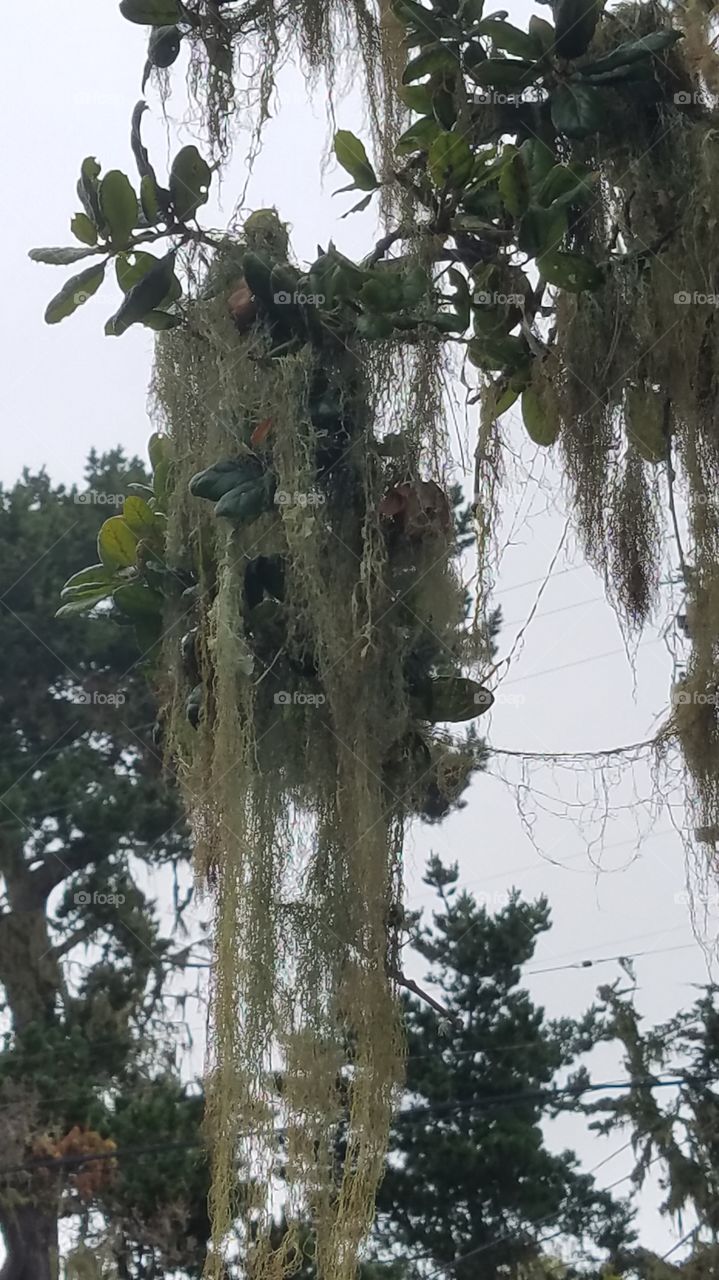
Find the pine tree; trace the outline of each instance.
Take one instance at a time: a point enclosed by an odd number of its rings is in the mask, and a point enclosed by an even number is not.
[[[7,1255],[2,1280],[49,1280],[56,1275],[59,1223],[67,1218],[80,1225],[92,1253],[75,1252],[75,1260],[106,1257],[119,1278],[158,1276],[176,1265],[192,1276],[201,1271],[208,1231],[206,1204],[208,1176],[200,1147],[201,1097],[191,1096],[180,1082],[170,1026],[170,978],[184,958],[160,927],[157,910],[145,887],[148,869],[179,873],[189,857],[188,836],[178,803],[151,742],[155,712],[132,629],[70,616],[54,619],[60,587],[77,564],[95,561],[97,529],[132,481],[145,480],[141,466],[118,453],[90,457],[85,487],[53,487],[46,474],[28,475],[0,496],[0,637],[3,659],[0,674],[0,874],[0,986],[7,1029],[0,1054],[0,1104],[3,1138],[0,1166],[0,1227]],[[160,1147],[142,1156],[108,1158],[127,1147]],[[82,1165],[87,1152],[101,1158]]]
[[[541,1124],[553,1111],[544,1094],[599,1035],[593,1010],[581,1019],[549,1020],[520,985],[520,967],[531,959],[539,936],[551,926],[546,898],[529,904],[516,894],[493,916],[467,892],[457,892],[458,872],[432,857],[425,882],[437,891],[440,902],[431,927],[417,927],[412,942],[429,964],[429,975],[454,1022],[443,1023],[440,1013],[410,997],[406,1001],[408,1033],[407,1105],[398,1111],[393,1126],[388,1169],[379,1197],[379,1236],[386,1247],[398,1247],[461,1280],[494,1280],[504,1266],[517,1276],[519,1265],[538,1262],[543,1256],[542,1238],[559,1234],[588,1244],[587,1259],[605,1252],[611,1257],[629,1237],[629,1210],[595,1187],[593,1179],[580,1171],[574,1153],[553,1154],[545,1142]]]

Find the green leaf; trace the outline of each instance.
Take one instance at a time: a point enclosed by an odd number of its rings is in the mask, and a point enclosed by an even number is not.
[[[45,322],[49,324],[55,324],[69,316],[91,296],[95,293],[104,279],[105,269],[105,263],[88,268],[66,282],[62,289],[50,302],[45,312]]]
[[[456,125],[458,110],[455,94],[443,84],[434,91],[432,97],[432,108],[434,119],[445,129],[450,130]]]
[[[585,165],[558,165],[549,171],[537,192],[537,202],[546,208],[554,203],[568,204],[580,204],[592,198],[594,194],[594,188],[598,175],[594,173]]]
[[[503,335],[496,337],[473,338],[467,345],[467,354],[471,363],[484,371],[509,370],[519,369],[527,360],[527,348],[525,342],[520,337],[512,335]]]
[[[57,610],[54,616],[58,618],[69,617],[83,614],[88,612],[97,604],[111,595],[109,587],[99,588],[96,592],[65,601]]]
[[[432,142],[441,132],[436,120],[429,117],[423,117],[411,125],[398,139],[395,149],[397,156],[404,156],[419,151],[424,151],[428,150]]]
[[[122,516],[113,516],[104,522],[98,533],[98,552],[103,565],[112,570],[127,568],[135,565],[136,559],[137,538],[125,521]]]
[[[529,20],[528,29],[535,45],[535,56],[545,56],[553,51],[556,37],[555,29],[552,24],[537,16],[532,16]]]
[[[89,256],[95,256],[96,250],[89,248],[79,248],[75,246],[65,247],[45,247],[30,250],[28,256],[33,261],[50,265],[70,265]]]
[[[392,0],[390,7],[395,17],[406,26],[414,28],[425,40],[437,40],[447,33],[445,25],[437,15],[414,0]],[[449,30],[451,34],[455,30],[455,23],[450,23]]]
[[[402,302],[405,307],[416,307],[428,294],[431,286],[430,277],[425,269],[417,264],[404,274],[401,279],[402,289]]]
[[[132,22],[143,25],[158,26],[171,25],[182,20],[183,16],[181,6],[176,0],[121,0],[120,11],[125,18]]]
[[[334,138],[334,151],[339,164],[350,174],[356,187],[364,191],[374,191],[378,185],[378,181],[363,144],[352,132],[345,130],[338,130]]]
[[[596,289],[602,284],[604,277],[602,270],[591,260],[576,252],[555,251],[544,254],[538,258],[537,265],[541,275],[547,282],[570,292],[579,292]]]
[[[389,337],[393,330],[392,321],[386,316],[378,314],[362,314],[356,319],[355,330],[360,337],[372,340],[381,340]]]
[[[521,251],[537,258],[559,248],[567,232],[568,222],[567,207],[563,204],[555,204],[547,209],[533,205],[527,210],[520,223],[518,234],[518,246]]]
[[[61,598],[70,590],[98,588],[111,582],[112,574],[105,565],[100,563],[86,568],[77,572],[68,579],[61,590]]]
[[[416,709],[419,716],[434,723],[443,722],[459,722],[472,719],[485,712],[491,707],[493,700],[491,693],[477,682],[466,677],[456,676],[438,676],[429,679],[419,694]]]
[[[374,192],[370,192],[361,199],[341,216],[341,220],[356,212],[364,211],[370,204],[373,197]]]
[[[550,103],[552,121],[558,132],[570,138],[582,139],[599,130],[604,122],[603,100],[599,90],[579,84],[566,83],[558,87],[551,96]]]
[[[556,52],[563,58],[576,58],[586,51],[590,43],[603,8],[604,0],[555,0],[553,6],[556,30],[556,38],[555,42]]]
[[[109,229],[111,242],[115,248],[123,249],[128,245],[134,228],[137,222],[139,210],[137,196],[127,176],[119,170],[113,170],[106,175],[100,184],[99,193],[100,205]]]
[[[159,466],[161,462],[169,462],[171,455],[170,441],[168,436],[164,434],[155,432],[149,438],[147,447],[149,460],[153,471]]]
[[[664,433],[663,415],[657,411],[656,395],[651,391],[643,386],[628,385],[625,393],[624,426],[628,440],[645,461],[656,464],[667,461],[669,440]]]
[[[146,251],[136,250],[129,254],[121,254],[116,256],[115,265],[117,282],[123,293],[127,294],[159,261],[155,256]]]
[[[153,468],[153,489],[157,511],[164,512],[170,493],[172,485],[172,464],[169,458],[164,458]]]
[[[501,392],[495,401],[494,408],[494,413],[497,418],[514,405],[520,394],[519,390],[507,384]]]
[[[524,141],[520,148],[529,176],[530,182],[532,188],[539,186],[551,169],[555,166],[556,162],[554,151],[542,140],[535,138],[531,138]]]
[[[182,33],[176,25],[166,25],[153,28],[148,45],[148,61],[156,68],[166,68],[173,65],[179,55],[182,39]]]
[[[73,588],[69,588],[61,592],[61,603],[67,605],[82,602],[86,608],[92,607],[101,599],[107,598],[112,593],[112,582],[101,582]]]
[[[407,85],[425,76],[438,72],[456,72],[458,68],[457,59],[446,46],[438,44],[432,48],[427,49],[408,62],[402,77],[402,84]]]
[[[635,82],[654,80],[654,69],[649,58],[598,73],[585,75],[583,68],[572,77],[588,85],[597,85],[627,82]]]
[[[181,150],[174,159],[170,174],[169,184],[171,197],[177,219],[182,222],[194,216],[198,208],[208,201],[212,174],[210,167],[194,145],[188,145]]]
[[[72,219],[70,224],[73,235],[83,244],[87,246],[96,246],[98,239],[98,231],[93,221],[84,213],[77,213]]]
[[[470,325],[470,292],[466,277],[458,269],[451,268],[448,272],[448,279],[454,286],[455,290],[452,301],[457,320],[458,330],[463,333]]]
[[[430,115],[432,110],[431,91],[429,85],[408,85],[400,87],[399,92],[400,100],[413,111],[421,115]]]
[[[673,45],[683,37],[683,33],[675,30],[664,30],[654,32],[639,39],[625,42],[603,57],[595,61],[584,65],[581,69],[582,76],[599,74],[640,61]]]
[[[529,176],[521,154],[515,150],[503,167],[499,179],[499,192],[505,206],[514,217],[520,217],[526,210],[529,204],[530,196],[530,187]]]
[[[382,273],[378,272],[365,282],[359,294],[359,301],[364,309],[373,312],[393,312],[399,310],[402,305],[402,280],[396,273]]]
[[[83,162],[81,168],[81,174],[77,184],[77,193],[86,214],[100,232],[104,233],[105,225],[99,202],[99,188],[98,177],[102,169],[94,157],[87,157]]]
[[[131,619],[161,616],[163,611],[164,604],[162,595],[147,586],[137,583],[119,585],[113,593],[113,602]]]
[[[473,35],[482,35],[490,38],[496,47],[520,58],[533,59],[537,56],[537,46],[531,36],[509,23],[495,19],[488,19],[480,22],[473,28]]]
[[[533,388],[529,387],[522,392],[521,405],[522,416],[525,427],[530,438],[535,444],[545,447],[552,445],[556,440],[559,433],[559,419],[554,415],[550,416],[541,398]]]
[[[157,258],[148,252],[137,250],[130,254],[118,255],[116,259],[116,274],[119,287],[126,295],[133,288],[164,260]],[[165,306],[177,300],[182,296],[182,285],[173,271],[170,281],[170,287],[162,301]]]
[[[174,313],[160,310],[152,310],[143,316],[141,321],[142,325],[156,332],[164,332],[177,327],[182,324],[182,317]]]
[[[483,87],[503,89],[520,89],[528,86],[534,78],[538,72],[537,63],[524,60],[512,60],[504,58],[489,58],[471,70],[470,75],[475,82]]]
[[[157,535],[158,525],[154,512],[142,498],[136,495],[129,495],[124,501],[122,517],[133,533],[139,538],[151,538]]]
[[[142,211],[147,222],[151,227],[162,221],[162,212],[159,201],[157,180],[151,175],[147,174],[141,178],[140,191],[140,199]]]
[[[120,336],[132,325],[141,321],[165,302],[172,291],[176,278],[174,273],[175,251],[173,250],[162,259],[154,261],[154,266],[148,271],[130,288],[117,312],[106,324],[105,331],[109,336]]]
[[[466,138],[461,134],[448,132],[439,134],[431,144],[428,155],[428,169],[435,184],[439,189],[447,186],[455,189],[463,187],[470,179],[473,167],[473,156]]]

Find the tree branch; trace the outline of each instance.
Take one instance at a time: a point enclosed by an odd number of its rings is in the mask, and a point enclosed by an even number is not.
[[[401,970],[394,968],[387,968],[388,976],[394,980],[399,986],[409,991],[431,1007],[442,1017],[458,1027],[462,1025],[461,1018],[449,1010],[421,988],[411,979],[406,977]]]

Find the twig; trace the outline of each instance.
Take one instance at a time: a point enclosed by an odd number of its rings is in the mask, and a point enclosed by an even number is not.
[[[670,406],[668,398],[664,405],[663,426],[666,442],[666,462],[669,504],[680,565],[685,586],[689,586],[689,576],[683,550],[675,504],[674,489],[675,473],[673,464],[672,447],[669,418]]]
[[[397,984],[410,992],[426,1003],[442,1017],[458,1027],[462,1025],[460,1017],[450,1011],[420,987],[413,980],[406,977],[399,969],[388,967],[388,976],[394,980]]]
[[[373,251],[365,259],[363,265],[368,268],[370,268],[382,259],[387,251],[397,240],[401,239],[407,235],[407,230],[403,225],[399,227],[383,236],[377,243]]]

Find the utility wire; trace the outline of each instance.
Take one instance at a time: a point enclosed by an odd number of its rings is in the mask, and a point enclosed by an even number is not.
[[[566,1087],[558,1090],[550,1089],[527,1090],[506,1094],[411,1107],[397,1113],[398,1120],[445,1112],[473,1110],[490,1110],[496,1106],[528,1100],[553,1100],[567,1096],[575,1098],[589,1092],[627,1088],[648,1089],[663,1087],[677,1087],[683,1084],[699,1084],[716,1083],[717,1077],[677,1073],[671,1080],[648,1076],[624,1080]],[[70,1167],[106,1160],[185,1149],[205,1150],[203,1144],[188,1140],[121,1148],[112,1151],[60,1157],[42,1156],[10,1166],[0,1167],[0,1176],[8,1176],[15,1173],[31,1171],[38,1168],[53,1168]],[[275,1136],[282,1137],[287,1131],[283,1128],[275,1130]]]
[[[620,955],[590,959],[586,959],[569,964],[525,971],[525,976],[532,976],[540,974],[552,973],[570,969],[585,969],[602,964],[654,955],[666,954],[686,949],[694,949],[697,945],[696,941],[671,947],[661,948]]]

